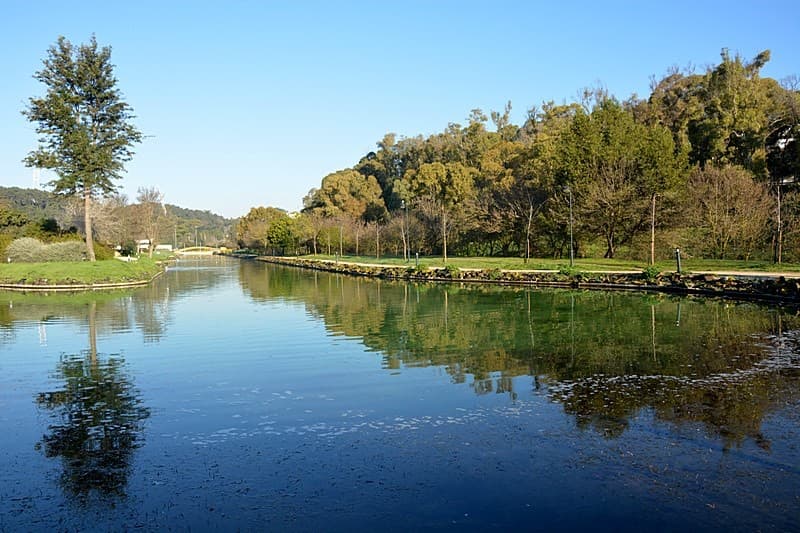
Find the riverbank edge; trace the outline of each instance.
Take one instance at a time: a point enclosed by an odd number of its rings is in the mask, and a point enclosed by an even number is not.
[[[348,262],[288,257],[250,256],[241,258],[287,266],[364,277],[403,281],[428,282],[470,283],[600,290],[643,291],[706,296],[784,304],[800,304],[800,280],[776,276],[759,275],[759,273],[736,275],[661,273],[651,278],[644,272],[587,272],[565,273],[558,271],[537,271],[486,269],[463,269],[456,267],[443,267],[417,268],[413,266],[369,265]]]
[[[124,282],[91,284],[20,284],[0,283],[0,290],[20,292],[76,292],[87,291],[110,290],[141,287],[148,285],[165,273],[166,269],[165,263],[153,276],[148,279]]]

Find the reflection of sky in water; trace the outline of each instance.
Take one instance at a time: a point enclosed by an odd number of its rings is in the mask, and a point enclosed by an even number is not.
[[[189,262],[148,288],[97,304],[95,328],[88,327],[86,305],[72,309],[64,303],[45,324],[26,318],[12,324],[14,333],[0,350],[0,530],[24,524],[36,528],[152,528],[313,530],[322,529],[439,529],[443,527],[575,529],[605,524],[613,529],[716,527],[727,524],[783,529],[791,521],[800,485],[798,448],[797,342],[791,333],[777,352],[773,339],[755,334],[752,349],[726,358],[724,354],[694,361],[666,346],[692,331],[713,330],[723,341],[753,334],[733,319],[740,313],[747,320],[773,324],[773,310],[684,301],[681,328],[676,327],[673,300],[639,300],[637,295],[610,296],[608,305],[620,306],[610,330],[642,329],[641,355],[624,352],[628,338],[596,339],[594,315],[581,309],[583,294],[571,299],[535,293],[449,289],[447,316],[441,314],[444,289],[373,282],[278,270],[231,261],[195,270]],[[34,447],[47,428],[49,414],[35,406],[34,397],[64,384],[56,371],[61,355],[86,352],[94,330],[99,357],[120,358],[137,400],[149,411],[132,462],[124,497],[113,502],[113,514],[99,500],[82,509],[70,508],[56,483],[59,466]],[[740,412],[771,444],[764,448],[748,433],[731,448],[707,416],[683,417],[669,402],[680,396],[723,410],[701,395],[738,389],[748,393],[721,418]],[[653,358],[674,374],[583,374],[570,367],[570,359],[602,368],[603,358],[580,345],[613,346],[625,365],[647,368],[637,357]],[[564,373],[565,379],[528,375],[536,366]],[[465,334],[494,344],[459,348]],[[430,354],[406,352],[407,346],[440,346]],[[538,305],[530,330],[523,319],[529,305]],[[394,320],[408,338],[399,346]],[[651,331],[657,333],[658,352],[651,351]],[[503,329],[523,325],[517,337]],[[758,345],[770,345],[763,356],[756,354]],[[674,370],[700,363],[708,368]],[[396,351],[390,358],[382,346]]]

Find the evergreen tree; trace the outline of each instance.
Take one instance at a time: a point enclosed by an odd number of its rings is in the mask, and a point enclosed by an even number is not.
[[[142,135],[130,122],[133,117],[131,107],[122,100],[110,59],[111,47],[98,47],[94,35],[89,42],[76,47],[62,36],[49,49],[43,68],[33,77],[47,86],[45,97],[32,98],[23,113],[30,121],[37,124],[36,131],[40,134],[39,147],[25,158],[25,165],[53,170],[58,177],[50,184],[57,194],[79,196],[83,201],[87,251],[89,259],[94,261],[91,206],[94,197],[111,195],[117,189],[113,180],[120,179],[125,163],[131,159],[133,144],[141,141]]]

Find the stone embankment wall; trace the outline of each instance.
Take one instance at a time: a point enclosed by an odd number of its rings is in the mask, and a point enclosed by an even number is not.
[[[469,282],[595,289],[640,290],[704,295],[742,299],[800,303],[800,280],[781,277],[761,277],[753,275],[731,276],[721,276],[709,274],[693,275],[680,275],[676,273],[666,273],[648,277],[647,273],[584,272],[534,271],[462,269],[456,267],[424,268],[384,265],[370,265],[287,257],[257,257],[259,261],[322,271],[358,276],[395,280],[443,282]]]

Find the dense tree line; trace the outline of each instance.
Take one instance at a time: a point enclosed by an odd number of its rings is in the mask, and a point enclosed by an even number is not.
[[[575,256],[627,257],[653,260],[671,255],[676,246],[695,257],[800,259],[800,208],[793,181],[799,175],[800,86],[794,77],[780,82],[758,74],[770,56],[766,50],[749,62],[723,49],[720,63],[701,73],[673,71],[651,83],[650,97],[621,100],[600,89],[584,91],[577,101],[560,104],[548,102],[529,110],[521,126],[510,123],[511,103],[502,111],[472,110],[465,125],[451,123],[441,132],[425,137],[384,136],[375,149],[351,167],[330,174],[304,198],[304,211],[296,216],[253,209],[237,228],[238,244],[277,253],[310,252],[404,255],[408,253],[539,256],[567,257],[571,240]],[[269,234],[274,223],[282,225],[283,241]]]

